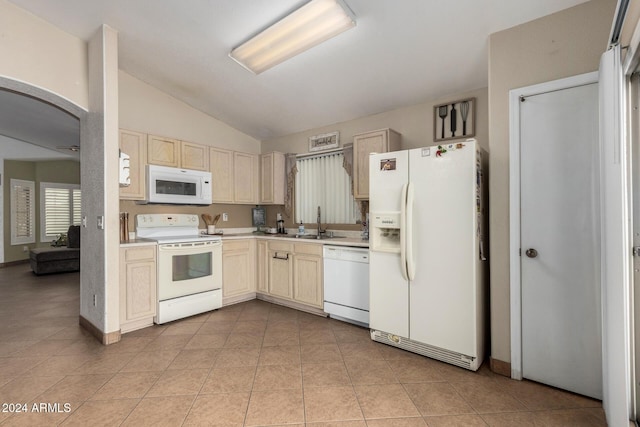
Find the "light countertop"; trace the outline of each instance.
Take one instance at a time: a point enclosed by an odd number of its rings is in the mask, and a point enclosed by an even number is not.
[[[250,233],[230,233],[221,235],[223,242],[227,240],[232,240],[256,238],[262,240],[277,240],[288,241],[298,243],[308,243],[326,245],[349,246],[369,248],[369,242],[357,237],[340,237],[317,239],[310,239],[296,238],[295,234],[281,235],[260,234]]]
[[[281,240],[298,243],[308,243],[326,245],[347,246],[369,248],[369,241],[357,237],[349,236],[318,239],[310,239],[296,238],[294,234],[281,235],[261,234],[241,231],[237,233],[227,233],[219,235],[223,241],[246,239],[277,240]],[[129,241],[120,243],[120,248],[155,245],[158,243],[155,240],[142,238],[136,238]]]
[[[142,246],[157,245],[157,242],[155,240],[143,238],[137,238],[135,239],[131,239],[127,242],[120,242],[120,247],[123,248],[129,247]]]

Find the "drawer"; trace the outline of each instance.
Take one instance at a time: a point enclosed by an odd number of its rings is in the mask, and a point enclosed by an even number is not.
[[[248,239],[241,240],[229,241],[224,241],[222,247],[223,252],[238,251],[249,251],[250,249],[252,240]]]
[[[323,244],[318,244],[298,243],[294,245],[294,250],[295,254],[304,254],[322,256],[323,252]]]
[[[269,244],[269,250],[281,252],[293,252],[293,248],[295,246],[291,243],[284,242],[280,241],[271,241],[270,239]]]
[[[142,261],[155,260],[156,250],[156,246],[146,246],[142,247],[130,248],[124,249],[125,253],[125,262],[133,262]]]

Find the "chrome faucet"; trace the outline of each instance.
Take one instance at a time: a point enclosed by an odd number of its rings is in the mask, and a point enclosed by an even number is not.
[[[322,207],[318,206],[317,213],[317,238],[319,239],[321,238],[321,234],[326,232],[326,230],[322,230],[321,225],[321,208]]]

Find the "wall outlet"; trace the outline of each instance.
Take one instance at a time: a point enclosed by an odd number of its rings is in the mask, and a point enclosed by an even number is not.
[[[223,213],[222,216],[223,223],[224,221],[228,221],[228,215],[227,213]]]
[[[27,252],[29,251],[29,247],[27,246],[23,246],[22,250],[24,251],[22,252]]]
[[[93,306],[96,307],[97,305],[97,296],[95,293],[93,296]]]

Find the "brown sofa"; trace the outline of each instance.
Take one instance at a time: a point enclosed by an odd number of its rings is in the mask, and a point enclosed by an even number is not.
[[[80,270],[80,226],[70,226],[68,230],[67,246],[55,247],[35,248],[30,251],[30,264],[33,271],[36,275],[55,273],[78,271]]]

